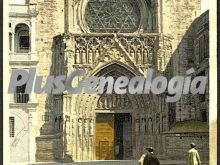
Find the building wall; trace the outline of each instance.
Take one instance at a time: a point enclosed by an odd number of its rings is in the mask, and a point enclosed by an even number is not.
[[[46,77],[53,74],[57,75],[64,74],[69,74],[73,71],[79,69],[83,69],[87,72],[87,76],[98,73],[112,64],[118,64],[113,66],[124,66],[119,69],[128,68],[137,75],[145,75],[147,68],[152,67],[157,68],[156,74],[182,75],[191,64],[188,60],[194,53],[194,32],[192,24],[193,20],[200,14],[200,0],[192,1],[187,0],[185,1],[146,1],[149,10],[141,10],[142,15],[149,15],[149,22],[138,29],[138,33],[121,36],[106,34],[108,35],[89,33],[88,28],[85,24],[83,17],[85,13],[84,8],[87,1],[73,1],[69,0],[63,1],[58,0],[46,1],[42,0],[32,1],[29,3],[36,3],[38,14],[36,18],[36,33],[31,33],[35,36],[36,54],[39,61],[36,75],[40,75]],[[95,159],[95,150],[92,144],[95,136],[79,135],[78,131],[83,131],[86,126],[84,122],[79,126],[79,119],[92,119],[94,133],[95,117],[95,111],[92,105],[99,98],[81,95],[71,95],[65,94],[54,96],[45,94],[41,94],[37,96],[38,105],[36,111],[36,118],[37,124],[31,127],[35,129],[36,141],[36,161],[45,161],[54,160],[59,161],[65,158],[68,162],[72,159],[77,160],[88,160]],[[163,150],[159,149],[165,147],[165,143],[160,143],[162,138],[161,132],[167,131],[170,126],[169,119],[169,104],[165,103],[164,97],[154,96],[142,97],[144,104],[140,111],[136,112],[138,107],[134,108],[133,119],[137,124],[133,125],[134,138],[133,139],[133,159],[137,159],[144,152],[144,148],[148,146],[154,146],[160,155],[163,155]],[[88,38],[95,38],[101,42],[104,36],[108,36],[115,45],[106,51],[98,54],[99,58],[90,65],[84,64],[78,65],[75,61],[77,54],[77,43],[79,48],[81,43],[76,42],[76,38],[88,41]],[[119,42],[120,37],[130,42],[129,37],[145,39],[149,39],[149,43],[148,47],[153,49],[152,54],[154,60],[147,65],[138,65],[132,57],[132,52],[126,49],[126,46]],[[182,100],[173,106],[176,115],[170,116],[176,121],[191,119],[196,115],[198,111],[189,112],[190,106]],[[143,128],[146,123],[137,121],[147,121],[151,118],[152,120],[153,133],[147,133],[143,130],[137,130],[138,127]],[[46,145],[51,146],[45,150]],[[35,139],[30,142],[35,144]],[[56,154],[51,151],[57,150]],[[141,0],[140,3],[146,3]],[[139,44],[143,44],[142,40]],[[64,157],[60,156],[64,153]],[[131,74],[127,71],[126,74]],[[45,83],[46,79],[42,81]],[[144,139],[151,139],[147,141]]]
[[[198,18],[195,22],[195,28],[194,47],[194,54],[193,58],[194,62],[194,66],[197,70],[196,75],[203,75],[208,77],[209,79],[209,12],[207,11]],[[194,106],[196,110],[196,116],[200,121],[204,121],[207,117],[206,122],[208,126],[209,112],[209,87],[209,82],[208,81],[205,94],[201,96],[198,96],[194,98],[195,102],[196,102]],[[206,113],[206,117],[202,113],[202,112]]]
[[[209,137],[207,133],[186,133],[182,134],[182,133],[180,134],[174,134],[164,135],[164,139],[163,139],[167,145],[165,146],[166,156],[167,156],[171,159],[177,160],[182,159],[187,160],[187,152],[189,149],[190,143],[195,142],[196,142],[197,145],[196,148],[198,151],[202,162],[206,162],[209,158],[208,159],[209,153],[208,151]]]
[[[209,65],[208,63],[209,53],[209,49],[208,42],[209,44],[208,33],[208,11],[196,19],[190,26],[184,36],[178,47],[174,53],[169,63],[169,67],[166,68],[166,74],[172,76],[176,75],[181,75],[186,76],[186,71],[193,67],[195,71],[192,75],[191,73],[192,79],[196,76],[208,76]],[[209,95],[208,88],[207,84],[207,88],[204,96],[198,95],[193,96],[191,95],[184,95],[174,106],[175,111],[176,113],[175,117],[177,121],[181,121],[189,119],[195,119],[202,120],[201,113],[201,109],[204,109],[208,113],[208,101],[207,99]],[[179,67],[182,71],[176,74]],[[176,68],[176,63],[178,63],[178,68]],[[208,120],[208,115],[207,118]]]
[[[9,74],[11,77],[11,74],[14,69],[23,69],[28,71],[31,68],[36,68],[36,64],[38,63],[37,56],[35,50],[35,19],[37,14],[36,11],[36,5],[28,5],[24,3],[18,4],[10,4],[9,9],[10,9],[9,16],[9,31],[11,38],[9,42],[11,48],[9,52]],[[36,147],[34,142],[37,135],[36,130],[37,123],[36,122],[36,109],[37,105],[36,95],[33,93],[28,95],[23,93],[19,93],[18,94],[16,90],[15,93],[10,95],[10,104],[9,102],[10,117],[14,117],[14,136],[10,138],[10,149],[11,151],[10,156],[12,162],[35,162],[35,153]],[[18,26],[27,32],[24,34],[29,36],[29,48],[25,50],[18,51],[18,47],[21,47],[18,38],[19,35],[17,30]]]
[[[43,83],[47,82],[46,81],[46,77],[50,75],[51,75],[52,60],[52,56],[54,52],[54,48],[53,37],[64,32],[64,11],[63,4],[64,6],[64,1],[46,1],[41,0],[37,1],[33,1],[35,2],[30,1],[30,3],[36,3],[37,5],[38,15],[36,19],[36,51],[38,56],[39,62],[37,68],[37,70],[36,75],[40,75],[44,77]],[[50,104],[50,97],[46,94],[41,93],[43,94],[38,95],[37,99],[39,103],[37,110],[38,126],[37,131],[38,129],[38,135],[40,135],[40,131],[42,126],[44,122],[42,119],[43,115],[45,115],[45,111],[46,112],[54,110]]]
[[[185,71],[190,68],[193,67],[195,71],[192,75],[192,79],[196,76],[205,76],[209,77],[209,64],[208,60],[209,56],[209,37],[208,35],[209,31],[208,27],[209,21],[209,13],[208,11],[204,13],[193,22],[186,33],[183,38],[185,38],[180,43],[180,45],[176,51],[178,52],[187,51],[184,57],[184,54],[174,55],[171,60],[172,62],[170,66],[166,72],[168,73],[176,67],[173,61],[181,62],[179,59],[184,58],[184,60],[179,64],[179,68]],[[175,104],[169,104],[170,118],[170,128],[174,127],[178,122],[189,120],[195,120],[199,121],[204,124],[204,128],[208,128],[209,105],[208,100],[209,96],[208,83],[207,81],[206,91],[204,95],[193,95],[191,94],[183,96],[180,101]],[[167,156],[170,157],[178,158],[182,156],[181,152],[184,153],[191,142],[198,144],[198,149],[201,154],[202,160],[208,160],[208,154],[209,150],[208,145],[209,140],[208,137],[208,131],[205,133],[199,133],[193,134],[187,133],[188,129],[185,129],[186,135],[177,131],[175,136],[174,133],[170,133],[163,136],[169,139],[166,143],[166,147],[172,146],[166,152]],[[176,147],[172,147],[175,140]],[[178,148],[182,151],[177,153]],[[179,137],[183,137],[178,142]],[[181,141],[182,145],[178,146]],[[171,121],[173,118],[175,122]],[[183,75],[186,73],[182,73]],[[172,76],[175,74],[171,74]]]
[[[184,35],[188,30],[195,18],[197,18],[200,14],[201,13],[200,8],[200,4],[201,4],[200,0],[190,1],[191,0],[179,1],[175,1],[171,0],[165,1],[160,0],[159,2],[158,0],[160,10],[159,13],[160,13],[159,18],[159,31],[173,38],[172,47],[174,53]],[[178,53],[182,54],[182,51]]]
[[[18,109],[18,108],[16,109],[11,109],[11,112],[10,117],[14,117],[14,125],[15,133],[14,137],[10,137],[10,158],[12,162],[27,162],[29,158],[28,151],[29,153],[29,139],[28,114],[22,109]],[[21,151],[22,149],[22,153]]]

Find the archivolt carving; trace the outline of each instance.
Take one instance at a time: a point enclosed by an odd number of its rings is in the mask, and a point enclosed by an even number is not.
[[[130,94],[124,95],[118,95],[116,94],[108,95],[105,93],[101,95],[95,94],[91,95],[85,94],[79,94],[77,100],[76,104],[77,113],[83,116],[86,115],[93,116],[95,108],[96,109],[103,109],[108,110],[121,109],[121,110],[125,109],[136,110],[140,111],[140,113],[149,113],[153,111],[152,108],[155,107],[153,98],[149,95],[143,96],[145,95],[128,95]],[[107,77],[108,76],[112,76],[116,78],[120,76],[126,76],[131,78],[132,77],[136,75],[125,68],[117,64],[113,64],[109,66],[108,66],[97,73],[93,74],[96,76],[103,76]]]
[[[100,109],[132,109],[132,103],[130,99],[127,95],[119,95],[114,93],[110,95],[103,93],[105,94],[101,95],[97,103],[97,108]]]

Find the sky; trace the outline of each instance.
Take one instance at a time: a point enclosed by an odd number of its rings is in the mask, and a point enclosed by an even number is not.
[[[208,4],[209,0],[201,0],[201,13],[202,13],[207,10],[208,10],[209,6],[208,8],[209,5]],[[8,0],[11,2],[9,3],[16,4],[22,4],[26,1],[24,0]]]
[[[209,0],[201,0],[201,13],[202,13],[207,10],[208,10],[209,6]]]

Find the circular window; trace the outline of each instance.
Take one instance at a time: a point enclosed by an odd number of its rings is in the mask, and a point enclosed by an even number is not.
[[[85,14],[85,20],[90,31],[90,32],[107,33],[131,33],[137,31],[139,27],[140,23],[140,12],[139,7],[136,1],[134,0],[89,0],[86,7]]]

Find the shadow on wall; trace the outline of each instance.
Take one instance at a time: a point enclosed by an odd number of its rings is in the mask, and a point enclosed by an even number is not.
[[[62,100],[63,94],[58,95],[48,94],[45,103],[45,113],[42,117],[42,119],[45,123],[43,125],[40,130],[40,136],[36,138],[37,149],[36,154],[36,161],[39,162],[59,162],[64,160],[64,158],[68,160],[69,162],[72,161],[71,157],[64,153],[66,149],[66,140],[65,138],[63,143],[63,134],[66,134],[65,130],[66,124],[66,119],[63,118],[62,105]],[[61,52],[56,50],[61,50],[62,48],[61,36],[58,36],[53,38],[53,42],[51,50],[52,52],[52,64],[50,68],[50,75],[56,76],[57,75],[61,75],[59,67],[65,66],[64,65],[64,58]]]
[[[37,144],[36,161],[64,161],[68,162],[72,161],[71,155],[67,154],[66,123],[68,122],[68,118],[64,117],[63,114],[62,101],[63,95],[48,95],[45,104],[45,113],[44,118],[45,122],[41,129],[41,136],[36,138]],[[200,66],[200,64],[207,64],[204,62],[209,60],[205,58],[197,64],[197,55],[195,45],[195,41],[203,32],[198,30],[197,26],[198,26],[199,19],[209,13],[207,12],[201,16],[194,21],[188,29],[182,39],[178,46],[174,52],[165,70],[162,74],[166,75],[168,79],[176,75],[186,75],[186,71],[192,67],[196,70],[201,71]],[[172,136],[175,141],[177,137],[172,135],[178,134],[178,132],[172,133],[167,132],[167,134],[162,133],[158,137],[156,133],[156,135],[152,136],[152,141],[156,142],[154,147],[161,158],[168,159],[178,159],[183,160],[185,154],[189,147],[189,144],[200,136],[200,132],[199,134],[188,133],[185,129],[185,134],[189,136],[181,139],[178,148],[172,141]],[[198,99],[191,96],[191,95],[183,96],[180,102],[170,104],[166,103],[163,108],[168,107],[169,113],[168,112],[169,120],[168,124],[170,129],[178,122],[182,120],[191,120],[189,119],[201,120],[201,116],[197,115],[196,109],[200,102],[196,105],[192,102],[198,101]],[[50,75],[61,75],[67,73],[64,67],[67,61],[65,61],[63,53],[66,45],[63,45],[62,36],[58,36],[53,38],[52,55],[52,64],[50,70]],[[197,141],[199,149],[204,159],[208,158],[208,150],[207,146],[208,140],[207,136],[201,135],[205,138],[201,138],[201,140]],[[166,137],[171,135],[171,139],[170,143],[166,143]],[[203,65],[205,66],[201,66],[203,69],[208,69],[208,66]]]
[[[209,160],[209,150],[208,146],[209,142],[208,123],[208,102],[209,98],[208,87],[208,83],[205,95],[191,95],[193,94],[182,95],[180,101],[173,103],[166,103],[168,110],[169,122],[168,120],[169,127],[169,131],[163,133],[163,139],[165,146],[165,151],[162,156],[166,159],[184,159],[183,155],[187,156],[186,155],[187,151],[190,147],[190,143],[194,141],[197,145],[197,148],[203,161]],[[191,75],[193,79],[193,77],[198,76],[208,76],[209,66],[209,36],[208,21],[209,13],[208,11],[204,13],[193,22],[184,35],[182,39],[172,55],[172,56],[163,73],[169,79],[175,76],[182,76],[186,77],[186,71],[193,67],[196,72]],[[190,127],[178,127],[180,122],[185,122],[191,122]],[[202,128],[198,130],[197,127],[198,123]],[[171,131],[174,127],[176,131]]]

